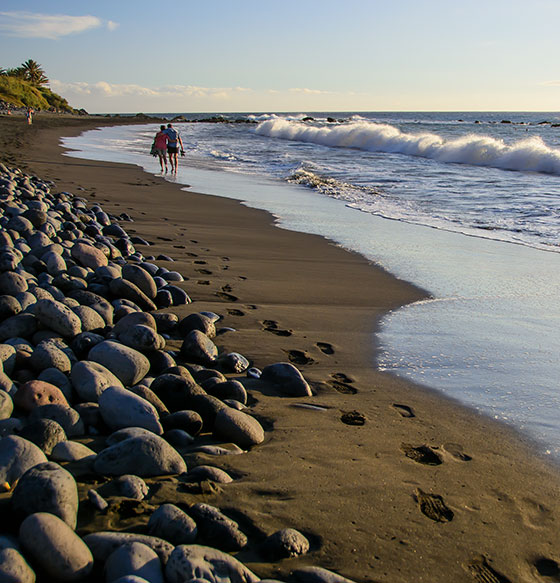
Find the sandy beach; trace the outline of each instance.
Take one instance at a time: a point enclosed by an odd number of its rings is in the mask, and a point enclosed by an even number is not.
[[[190,457],[189,464],[215,463],[238,478],[232,483],[198,493],[186,490],[177,479],[153,479],[152,495],[131,514],[117,508],[102,515],[86,508],[79,513],[78,534],[104,529],[141,529],[153,508],[162,503],[209,502],[236,517],[256,541],[281,528],[295,528],[308,536],[312,549],[304,556],[267,563],[252,544],[235,556],[261,577],[290,581],[292,570],[308,565],[321,566],[357,582],[475,582],[560,581],[560,536],[556,523],[560,515],[559,470],[535,455],[530,444],[508,428],[435,393],[375,370],[374,332],[382,314],[424,297],[424,292],[321,237],[278,229],[268,213],[246,207],[235,201],[188,192],[161,177],[149,175],[137,167],[65,157],[58,140],[113,121],[103,118],[38,115],[29,127],[23,118],[0,118],[0,162],[56,183],[56,189],[78,195],[114,214],[126,212],[135,220],[125,226],[128,232],[154,243],[149,252],[174,257],[173,269],[183,274],[192,303],[173,310],[181,317],[204,310],[223,315],[220,326],[235,328],[215,340],[221,351],[242,353],[259,369],[276,362],[293,362],[314,389],[310,398],[289,398],[249,387],[251,411],[266,428],[266,441],[245,454],[214,459],[202,454]],[[96,481],[85,475],[80,498]]]

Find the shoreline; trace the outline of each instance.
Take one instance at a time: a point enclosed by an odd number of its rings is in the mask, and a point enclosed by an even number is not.
[[[268,532],[285,527],[297,528],[320,541],[309,556],[284,561],[278,566],[254,563],[255,556],[237,555],[261,576],[283,576],[295,565],[316,564],[360,581],[472,581],[477,565],[486,564],[512,581],[538,575],[538,557],[555,561],[559,538],[553,527],[560,505],[554,498],[560,472],[535,456],[515,432],[432,391],[375,370],[372,357],[376,349],[371,339],[379,318],[388,310],[423,297],[419,290],[320,237],[276,228],[270,214],[246,207],[235,201],[187,192],[136,167],[63,157],[57,137],[101,125],[104,120],[40,128],[40,117],[29,134],[22,127],[22,151],[14,147],[8,155],[21,167],[113,212],[129,212],[135,220],[128,231],[157,242],[157,251],[176,258],[175,268],[189,278],[187,288],[194,301],[186,312],[208,310],[224,314],[223,324],[238,330],[219,339],[218,345],[242,352],[259,367],[293,357],[318,394],[311,401],[326,407],[323,411],[294,407],[295,401],[256,394],[255,412],[274,426],[266,442],[246,455],[224,460],[224,468],[244,477],[226,487],[217,499],[218,505],[240,511]],[[442,497],[455,516],[446,524],[431,520],[419,511],[418,489]],[[407,446],[430,448],[442,461],[436,467],[416,461],[406,454]],[[362,427],[341,423],[342,414],[357,411],[367,420]],[[153,205],[154,189],[158,194],[158,208]],[[415,417],[404,416],[409,408]]]

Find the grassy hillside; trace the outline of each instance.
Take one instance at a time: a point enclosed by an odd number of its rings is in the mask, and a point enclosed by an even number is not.
[[[7,75],[0,75],[0,101],[3,101],[15,107],[30,107],[37,110],[47,110],[54,109],[66,112],[77,112],[68,103],[64,98],[53,92],[48,87],[42,86],[37,86],[23,79]]]

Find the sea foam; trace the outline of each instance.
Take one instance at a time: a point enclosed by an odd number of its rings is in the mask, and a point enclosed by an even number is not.
[[[534,136],[509,144],[497,138],[475,134],[467,134],[455,139],[446,139],[434,133],[406,133],[394,126],[363,121],[352,121],[348,123],[324,126],[318,126],[303,122],[278,118],[264,121],[255,128],[257,134],[275,138],[316,144],[324,146],[350,148],[374,152],[395,153],[432,159],[445,163],[457,163],[519,171],[548,173],[560,175],[560,150],[549,147],[540,137]]]

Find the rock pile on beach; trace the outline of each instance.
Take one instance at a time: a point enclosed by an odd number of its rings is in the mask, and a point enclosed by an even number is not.
[[[311,396],[311,389],[297,368],[288,363],[274,363],[261,370],[252,368],[248,358],[238,353],[223,353],[215,343],[220,315],[192,310],[181,318],[172,309],[191,304],[182,275],[172,269],[172,257],[145,255],[137,249],[150,250],[150,243],[138,237],[130,237],[121,225],[132,220],[128,215],[112,216],[83,199],[64,192],[55,193],[53,184],[0,165],[0,492],[0,581],[106,581],[123,583],[162,582],[254,582],[262,580],[231,554],[250,547],[262,563],[306,554],[311,546],[305,535],[291,528],[258,537],[217,507],[201,501],[185,504],[162,503],[148,513],[141,531],[80,529],[80,517],[105,514],[116,504],[150,501],[150,481],[165,475],[196,493],[195,485],[214,484],[214,488],[225,487],[236,478],[217,466],[190,462],[201,452],[215,456],[244,454],[267,439],[265,427],[251,412],[250,389],[264,382],[284,396]],[[307,567],[291,573],[289,580],[327,582],[348,581],[319,567]]]

